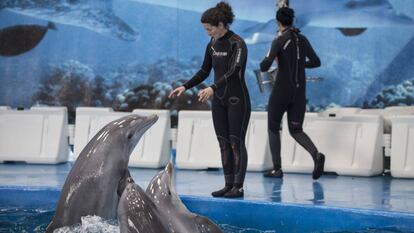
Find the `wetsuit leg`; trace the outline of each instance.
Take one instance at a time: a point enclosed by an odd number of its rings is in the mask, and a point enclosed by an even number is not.
[[[215,97],[212,102],[212,112],[213,122],[217,138],[219,143],[221,154],[221,159],[224,172],[225,182],[225,186],[224,188],[214,192],[211,194],[215,197],[219,197],[222,196],[232,188],[234,184],[234,168],[233,170],[234,162],[234,157],[231,148],[228,127],[228,123],[227,115],[228,117],[227,109],[221,102],[220,100]]]
[[[288,119],[289,131],[293,138],[303,147],[310,153],[314,162],[314,169],[312,173],[312,178],[317,179],[323,174],[324,170],[325,157],[321,152],[320,154],[312,141],[305,132],[304,134],[302,127],[306,108],[306,103],[304,95],[302,97],[297,99],[299,101],[294,101],[288,108]]]
[[[281,98],[274,93],[276,91],[273,91],[269,99],[268,108],[268,127],[269,143],[272,156],[273,165],[275,171],[281,170],[281,157],[280,153],[281,149],[280,134],[280,128],[282,120],[283,115],[287,107],[287,103],[283,102]]]
[[[249,121],[250,119],[251,109],[250,102],[248,98],[242,95],[243,96],[231,96],[227,99],[228,113],[228,119],[229,133],[230,141],[234,159],[235,186],[239,188],[243,187],[246,172],[248,157],[245,142],[245,138]]]
[[[303,126],[304,117],[306,109],[306,104],[305,97],[298,98],[298,95],[296,99],[293,103],[289,104],[287,112],[288,116],[288,121],[289,131],[292,137],[304,148],[309,152],[315,162],[318,151],[313,142],[303,130],[302,126]]]

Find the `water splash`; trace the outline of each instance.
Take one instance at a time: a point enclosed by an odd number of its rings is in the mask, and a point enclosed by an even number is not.
[[[55,230],[54,232],[57,233],[119,233],[120,231],[119,227],[116,220],[105,220],[98,216],[86,216],[81,218],[81,223],[70,226],[63,227]]]

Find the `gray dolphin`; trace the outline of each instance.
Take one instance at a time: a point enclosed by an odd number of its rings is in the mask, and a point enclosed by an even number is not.
[[[140,186],[134,183],[132,179],[127,179],[124,185],[124,189],[121,196],[118,207],[118,220],[121,233],[158,233],[169,232],[167,226],[164,225],[162,214],[154,203]]]
[[[150,182],[145,193],[138,185],[129,184],[122,195],[118,209],[118,216],[121,232],[122,233],[155,232],[160,233],[169,232],[184,233],[188,232],[195,233],[222,233],[222,231],[217,225],[207,218],[190,212],[185,206],[177,194],[172,184],[173,172],[173,166],[169,162],[164,170],[157,174]]]
[[[77,159],[67,177],[61,193],[54,217],[45,232],[53,232],[54,229],[75,224],[81,222],[81,216],[94,215],[99,216],[105,219],[116,219],[117,209],[119,198],[119,184],[125,182],[130,176],[128,169],[128,164],[131,152],[147,129],[151,127],[157,120],[159,116],[153,115],[144,117],[136,114],[132,114],[111,122],[101,129],[84,148]]]

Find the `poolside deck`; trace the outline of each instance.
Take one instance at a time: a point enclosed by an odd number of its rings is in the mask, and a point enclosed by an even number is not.
[[[243,199],[256,202],[325,206],[345,208],[356,208],[385,211],[414,213],[414,179],[396,179],[389,176],[363,177],[356,177],[329,175],[324,175],[317,181],[313,181],[310,175],[304,174],[285,174],[284,179],[264,178],[260,172],[247,172],[245,186],[245,195]],[[0,187],[4,187],[60,190],[72,165],[71,163],[56,165],[0,164]],[[211,198],[210,192],[221,187],[224,183],[222,170],[201,170],[197,171],[191,170],[176,170],[176,189],[179,195],[187,195]],[[134,180],[145,189],[151,179],[159,170],[153,169],[130,168]]]

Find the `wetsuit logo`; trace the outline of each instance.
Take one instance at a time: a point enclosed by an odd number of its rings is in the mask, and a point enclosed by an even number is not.
[[[227,52],[220,52],[214,51],[216,50],[212,47],[210,48],[213,50],[213,54],[211,55],[221,57],[227,56]]]

